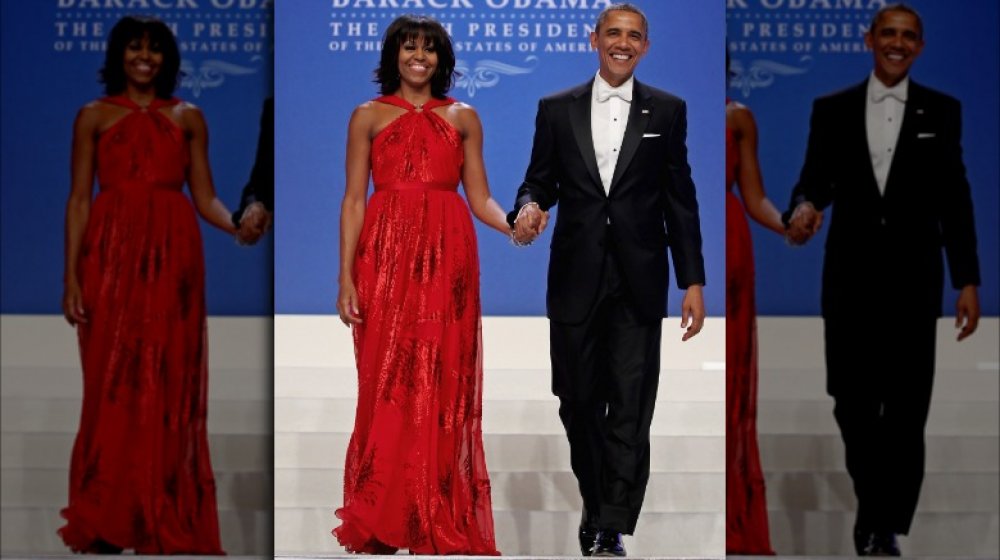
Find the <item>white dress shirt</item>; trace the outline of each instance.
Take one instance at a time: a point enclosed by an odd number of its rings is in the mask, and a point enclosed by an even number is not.
[[[591,130],[600,177],[606,194],[609,193],[611,183],[620,151],[629,114],[634,82],[633,76],[617,88],[611,87],[598,73],[592,89],[591,112]]]
[[[872,73],[868,82],[866,101],[866,127],[869,150],[872,166],[880,193],[884,195],[887,179],[896,147],[903,118],[908,89],[909,80],[908,76],[891,88],[887,87]]]

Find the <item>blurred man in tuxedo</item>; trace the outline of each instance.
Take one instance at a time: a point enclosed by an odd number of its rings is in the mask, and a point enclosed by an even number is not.
[[[878,10],[864,39],[874,58],[874,70],[864,82],[814,101],[806,158],[785,219],[790,240],[801,244],[817,231],[823,209],[834,207],[825,252],[822,293],[828,392],[835,400],[834,414],[845,445],[847,469],[853,481],[858,508],[853,537],[858,555],[900,555],[896,535],[908,533],[915,512],[924,471],[924,428],[928,415],[934,371],[936,324],[941,315],[944,274],[942,247],[947,257],[952,284],[959,292],[956,314],[959,341],[973,333],[980,317],[977,289],[980,280],[971,197],[961,153],[961,111],[959,101],[911,81],[908,72],[924,47],[922,18],[911,7],[893,3]]]
[[[260,129],[254,165],[248,182],[243,189],[239,206],[232,216],[233,225],[238,228],[237,239],[244,244],[254,244],[263,236],[272,223],[274,192],[274,97],[268,97],[264,103],[261,116]]]

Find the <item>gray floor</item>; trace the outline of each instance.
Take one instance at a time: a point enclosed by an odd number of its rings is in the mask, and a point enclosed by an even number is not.
[[[213,559],[218,560],[220,556],[201,556],[179,555],[164,556],[160,555],[135,555],[127,553],[119,555],[86,555],[85,557],[89,559],[99,559],[103,558],[110,559],[120,558],[124,556],[130,559],[162,560],[168,557],[172,560],[206,560]],[[51,559],[78,558],[82,557],[68,552],[65,554],[23,555],[15,554],[4,554],[0,556],[6,560],[28,560]],[[273,558],[270,556],[224,556],[228,560],[259,560],[263,558]]]

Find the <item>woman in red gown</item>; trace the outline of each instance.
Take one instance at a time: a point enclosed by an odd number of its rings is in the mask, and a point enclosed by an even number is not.
[[[61,512],[67,523],[58,533],[74,552],[116,553],[129,548],[140,554],[221,554],[214,482],[206,435],[207,359],[202,243],[195,213],[182,188],[187,181],[195,206],[205,220],[228,233],[236,233],[228,211],[215,195],[207,155],[207,129],[199,109],[172,97],[181,64],[176,42],[168,26],[157,20],[125,17],[111,30],[102,77],[108,95],[81,108],[74,124],[70,197],[67,205],[64,315],[78,331],[84,382],[81,420],[72,455],[68,506]],[[92,197],[95,174],[100,186],[99,195]]]
[[[726,554],[771,555],[764,479],[759,456],[756,425],[758,368],[753,254],[747,215],[768,229],[784,236],[780,214],[771,202],[766,198],[757,157],[757,130],[751,110],[741,104],[727,100],[726,109],[726,321],[727,441],[726,468],[727,487]],[[734,183],[739,189],[739,198],[733,191]]]
[[[490,195],[484,169],[481,124],[473,108],[444,95],[452,83],[455,55],[444,27],[428,18],[404,16],[391,23],[384,38],[380,65],[376,73],[382,96],[356,108],[349,123],[346,186],[341,217],[339,315],[354,333],[359,391],[354,430],[348,447],[344,486],[344,506],[335,513],[343,523],[332,532],[348,552],[391,553],[403,548],[417,554],[496,555],[489,483],[482,446],[481,419],[482,370],[477,242],[469,211],[486,224],[509,236],[504,212]],[[459,181],[464,185],[468,206],[457,192]],[[369,175],[375,192],[366,202]]]

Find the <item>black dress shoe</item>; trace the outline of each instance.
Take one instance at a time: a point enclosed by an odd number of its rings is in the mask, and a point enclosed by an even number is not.
[[[873,544],[871,556],[880,556],[899,557],[901,554],[896,534],[891,532],[876,532],[873,536],[872,540]]]
[[[626,556],[626,551],[622,539],[621,533],[610,530],[599,530],[596,536],[595,541],[590,556],[599,557],[622,557]]]
[[[578,538],[582,556],[587,557],[591,556],[591,550],[594,545],[598,531],[598,524],[596,519],[591,519],[585,506],[582,510],[580,525],[578,531]]]
[[[874,533],[870,531],[861,529],[855,528],[853,533],[853,537],[856,553],[860,556],[869,556],[873,554],[875,547]]]
[[[587,557],[591,556],[592,550],[595,544],[596,538],[598,531],[596,528],[585,523],[581,523],[578,532],[578,537],[582,556]]]

